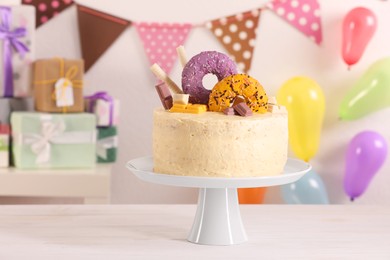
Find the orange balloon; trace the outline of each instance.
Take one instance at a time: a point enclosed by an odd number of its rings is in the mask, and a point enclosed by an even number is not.
[[[242,204],[261,204],[263,203],[266,191],[266,188],[239,188],[238,191],[238,195],[239,203]]]

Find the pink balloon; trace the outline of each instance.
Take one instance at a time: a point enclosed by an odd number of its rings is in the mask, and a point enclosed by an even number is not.
[[[344,19],[343,23],[342,48],[342,56],[346,64],[350,66],[358,62],[360,59],[364,51],[376,30],[377,24],[377,19],[375,14],[370,10],[366,8],[362,7],[358,7],[353,9],[348,13]]]
[[[363,131],[356,135],[350,142],[347,149],[344,182],[344,189],[346,193],[352,200],[362,195],[365,191],[374,177],[386,160],[388,150],[386,141],[384,137],[378,133],[373,131]]]

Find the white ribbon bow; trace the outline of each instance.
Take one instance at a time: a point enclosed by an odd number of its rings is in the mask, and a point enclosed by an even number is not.
[[[97,139],[96,150],[97,156],[105,160],[107,159],[107,150],[111,148],[114,148],[118,146],[118,137],[116,136],[110,136],[112,137],[108,137],[98,140]]]
[[[57,122],[45,121],[41,122],[41,134],[23,133],[19,134],[16,142],[27,145],[30,145],[32,152],[37,155],[36,162],[38,164],[49,163],[51,156],[51,144],[70,144],[95,143],[95,133],[92,131],[81,131],[65,132],[66,127],[65,122],[61,120]]]
[[[65,129],[65,125],[63,121],[60,121],[56,123],[50,122],[42,122],[41,135],[35,134],[31,134],[25,137],[25,143],[31,145],[31,149],[33,153],[37,155],[36,162],[39,164],[48,162],[50,159],[51,150],[51,146],[50,142],[54,137],[58,136],[63,133]]]

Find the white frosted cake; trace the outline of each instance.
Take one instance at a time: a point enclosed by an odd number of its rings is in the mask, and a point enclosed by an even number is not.
[[[161,109],[154,110],[153,144],[154,171],[160,173],[189,176],[222,177],[243,177],[268,176],[281,174],[287,159],[288,136],[287,113],[285,109],[273,113],[255,114],[249,117],[227,116],[219,112],[208,112],[200,114],[174,113]]]
[[[178,87],[162,70],[157,64],[153,65],[151,69],[164,83],[157,85],[156,89],[164,109],[158,109],[154,111],[153,135],[153,150],[154,172],[158,173],[185,176],[218,177],[247,177],[270,176],[281,174],[287,159],[288,131],[287,112],[285,108],[277,105],[276,98],[269,98],[261,84],[250,75],[237,72],[236,64],[227,55],[214,51],[206,51],[194,56],[185,64],[182,74],[182,88]],[[214,74],[219,80],[210,91],[203,86],[203,77],[208,74]]]

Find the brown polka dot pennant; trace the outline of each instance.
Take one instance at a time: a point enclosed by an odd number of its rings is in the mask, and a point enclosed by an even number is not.
[[[26,5],[31,5],[35,6],[36,10],[36,27],[38,27],[45,23],[63,11],[74,3],[72,0],[23,0],[22,3]]]
[[[206,27],[216,36],[219,41],[225,48],[236,62],[239,70],[246,72],[250,70],[256,38],[256,30],[258,25],[261,9],[256,9],[230,16],[217,19],[206,23]]]

